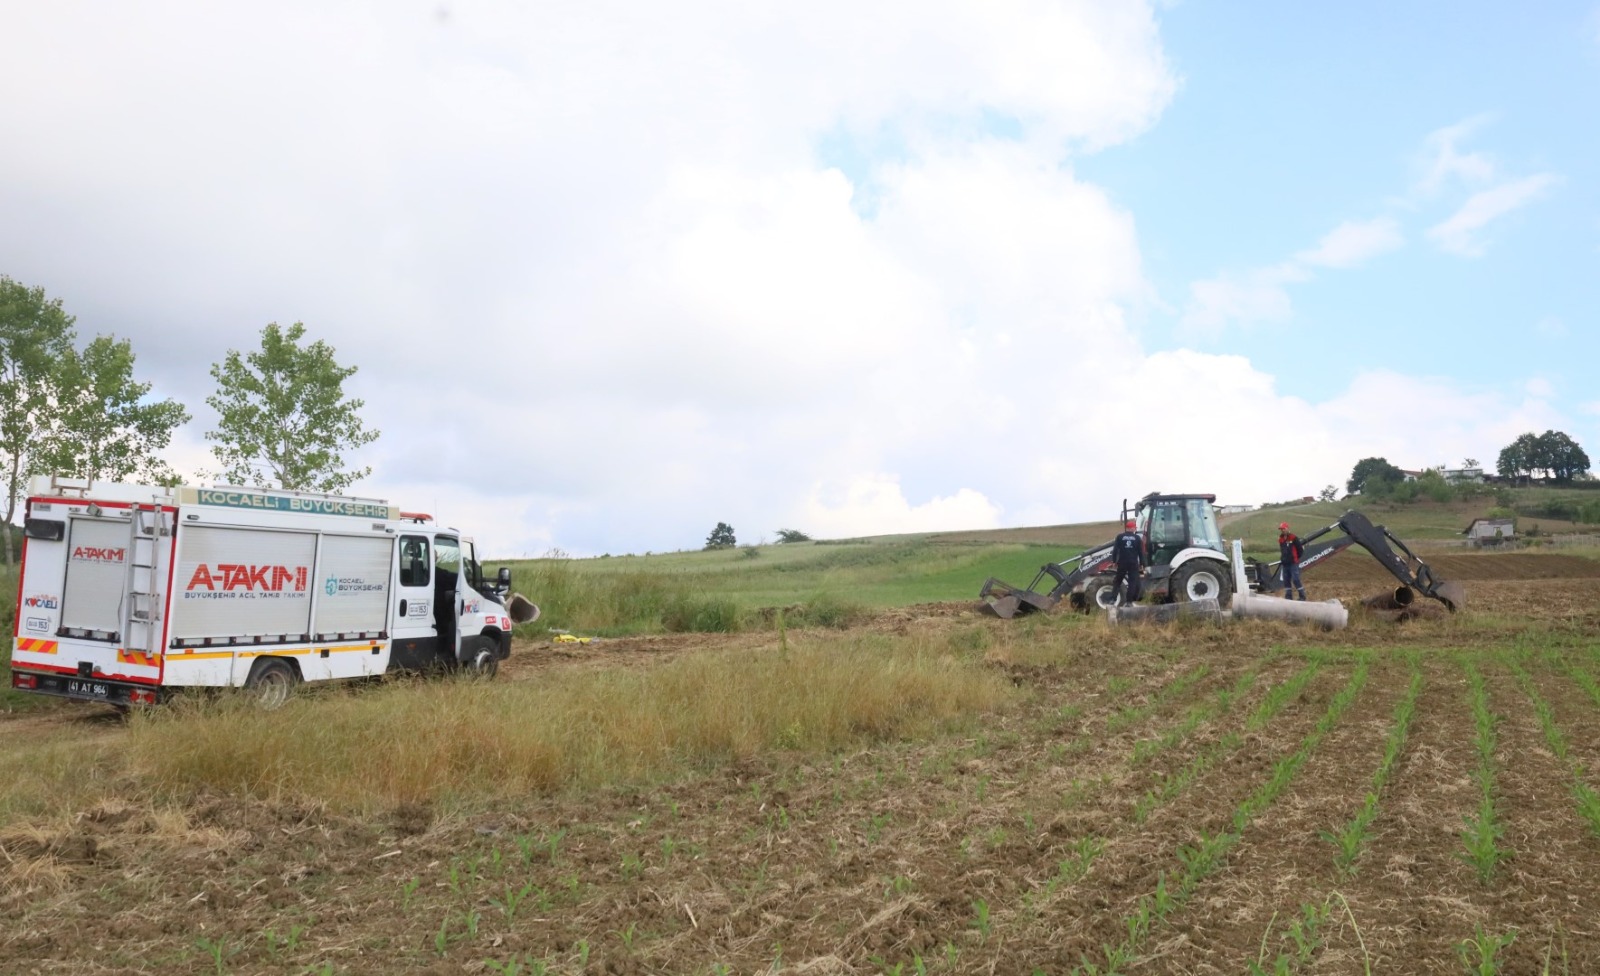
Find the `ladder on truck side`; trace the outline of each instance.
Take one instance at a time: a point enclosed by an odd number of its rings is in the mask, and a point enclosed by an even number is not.
[[[123,633],[123,650],[131,660],[155,666],[162,632],[163,580],[163,555],[167,548],[161,541],[171,536],[172,526],[168,515],[158,504],[133,504],[131,508],[130,540],[127,552],[126,612]]]

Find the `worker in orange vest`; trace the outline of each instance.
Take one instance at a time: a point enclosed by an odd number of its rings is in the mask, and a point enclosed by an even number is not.
[[[1294,592],[1298,591],[1299,599],[1303,601],[1307,600],[1307,595],[1301,578],[1299,565],[1304,553],[1303,545],[1298,536],[1291,532],[1287,522],[1282,522],[1279,527],[1280,533],[1278,540],[1280,548],[1281,574],[1286,599],[1295,599]]]

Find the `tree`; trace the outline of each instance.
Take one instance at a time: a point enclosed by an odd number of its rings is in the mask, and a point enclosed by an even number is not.
[[[1569,481],[1583,476],[1590,469],[1590,459],[1577,442],[1564,432],[1547,430],[1543,435],[1536,435],[1531,432],[1520,435],[1500,452],[1497,465],[1498,474],[1506,478],[1529,479],[1539,475],[1561,481]]]
[[[708,537],[704,549],[713,550],[733,547],[737,545],[734,529],[726,523],[719,521]]]
[[[1337,494],[1337,487],[1331,484],[1324,487],[1321,491],[1318,496],[1321,501],[1328,502],[1335,501]]]
[[[1539,451],[1538,438],[1530,432],[1519,436],[1515,440],[1500,451],[1497,461],[1497,473],[1502,477],[1520,479],[1530,477],[1537,464]]]
[[[1463,469],[1474,469],[1480,466],[1478,459],[1468,457],[1463,460]]]
[[[1368,457],[1357,462],[1347,483],[1347,493],[1352,494],[1386,494],[1389,489],[1405,480],[1404,472],[1381,457]]]
[[[1548,430],[1537,438],[1539,466],[1548,471],[1553,478],[1560,481],[1568,481],[1587,472],[1590,466],[1589,458],[1576,441],[1563,432]]]
[[[805,533],[799,530],[783,528],[776,531],[778,544],[811,541],[811,537]]]
[[[321,340],[302,348],[305,327],[298,321],[286,330],[271,322],[262,330],[261,349],[243,356],[231,349],[222,363],[212,365],[211,374],[220,386],[206,402],[220,414],[218,429],[205,434],[215,444],[212,451],[224,468],[221,477],[233,483],[298,490],[335,492],[370,474],[370,467],[345,471],[342,452],[374,442],[380,431],[365,429],[358,413],[365,401],[344,397],[343,382],[358,370],[336,364],[333,349]]]
[[[135,382],[133,375],[134,356],[129,341],[99,335],[80,353],[71,350],[58,365],[56,422],[50,434],[49,461],[54,470],[70,476],[96,480],[146,479],[156,483],[174,483],[176,476],[157,452],[169,445],[174,430],[191,419],[183,406],[174,400],[147,401],[152,384]]]
[[[0,276],[0,461],[3,465],[6,495],[4,523],[0,525],[6,564],[14,562],[10,529],[27,477],[43,470],[49,460],[48,442],[39,433],[50,425],[54,407],[57,365],[72,353],[75,320],[64,312],[60,299],[47,300],[42,288],[29,288],[7,277]]]

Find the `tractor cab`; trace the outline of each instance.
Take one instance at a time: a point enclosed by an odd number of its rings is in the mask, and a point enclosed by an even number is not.
[[[1187,549],[1210,549],[1222,555],[1224,549],[1214,509],[1215,495],[1169,495],[1152,493],[1137,501],[1135,508],[1136,529],[1147,539],[1152,567],[1169,565],[1177,554]]]

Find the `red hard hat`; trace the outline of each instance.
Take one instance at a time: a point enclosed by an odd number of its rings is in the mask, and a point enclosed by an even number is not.
[[[1288,530],[1290,525],[1286,522],[1282,522],[1279,526],[1280,530]]]
[[[1127,520],[1124,526],[1128,529],[1134,529],[1136,526],[1136,522],[1133,520]]]

